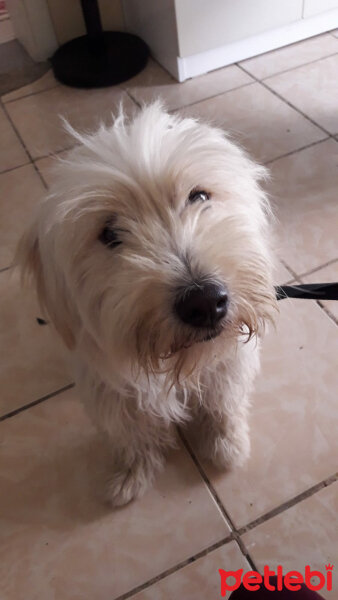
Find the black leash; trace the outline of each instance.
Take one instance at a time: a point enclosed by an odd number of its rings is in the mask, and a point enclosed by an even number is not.
[[[319,300],[338,300],[338,282],[334,282],[330,283],[318,283],[294,285],[275,286],[277,301],[285,298],[297,298]]]

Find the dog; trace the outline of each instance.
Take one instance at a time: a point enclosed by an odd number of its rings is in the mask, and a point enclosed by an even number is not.
[[[163,467],[167,449],[176,444],[177,425],[188,426],[200,454],[221,469],[243,464],[250,452],[248,421],[249,395],[259,367],[259,340],[268,321],[273,321],[276,302],[272,276],[273,261],[269,202],[260,184],[267,174],[265,168],[257,164],[221,130],[193,119],[167,113],[159,102],[144,107],[130,120],[120,112],[111,126],[102,125],[94,134],[81,134],[68,127],[78,144],[59,165],[55,183],[47,197],[38,208],[19,245],[17,259],[24,277],[33,276],[41,304],[57,331],[74,354],[77,385],[87,411],[101,433],[108,436],[112,452],[112,475],[107,492],[111,504],[120,506],[143,494]]]

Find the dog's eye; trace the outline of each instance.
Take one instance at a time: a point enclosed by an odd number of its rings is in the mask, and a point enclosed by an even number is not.
[[[190,203],[194,203],[200,201],[200,202],[204,202],[210,199],[210,196],[206,191],[197,189],[193,189],[190,193],[188,198],[189,202]]]
[[[121,242],[118,238],[117,232],[110,226],[106,226],[102,231],[98,239],[102,242],[101,243],[111,248],[118,246]]]

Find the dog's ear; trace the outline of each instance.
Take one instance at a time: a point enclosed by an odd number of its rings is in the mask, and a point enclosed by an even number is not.
[[[40,305],[45,310],[54,326],[68,348],[73,349],[75,345],[75,330],[77,319],[74,313],[74,309],[70,305],[63,275],[57,271],[53,257],[43,257],[41,251],[41,245],[39,239],[37,221],[31,225],[31,226],[24,234],[20,240],[17,249],[14,264],[21,270],[21,279],[23,284],[30,280],[34,282],[37,292]]]

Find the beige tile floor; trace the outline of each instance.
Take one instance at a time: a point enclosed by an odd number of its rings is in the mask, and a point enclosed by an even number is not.
[[[128,599],[155,600],[221,598],[218,569],[262,569],[265,564],[303,571],[306,564],[323,571],[327,562],[335,563],[334,590],[323,595],[334,600],[338,595],[338,478],[337,342],[338,303],[282,300],[277,330],[269,332],[263,344],[263,365],[252,403],[252,455],[247,465],[238,471],[220,474],[201,461],[188,441],[170,455],[166,470],[143,499],[113,512],[102,502],[102,490],[110,468],[106,450],[83,412],[68,366],[68,355],[48,327],[37,325],[38,305],[33,292],[20,289],[17,275],[10,269],[15,246],[34,206],[49,185],[54,160],[74,143],[62,130],[59,114],[66,116],[74,126],[90,130],[100,119],[108,120],[121,100],[130,113],[142,102],[161,96],[171,110],[202,117],[229,129],[257,158],[270,166],[272,177],[269,188],[276,214],[276,253],[281,262],[276,274],[276,282],[338,280],[338,211],[337,32],[331,32],[179,84],[152,60],[144,72],[121,87],[87,92],[63,87],[48,73],[41,80],[2,97],[0,111],[0,384],[0,596],[1,600],[41,599],[86,600]]]

